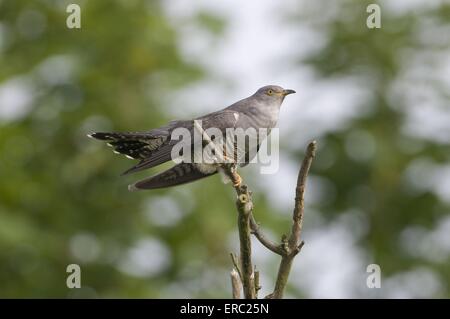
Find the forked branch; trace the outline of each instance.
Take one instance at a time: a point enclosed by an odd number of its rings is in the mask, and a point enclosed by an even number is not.
[[[274,290],[267,298],[271,298],[278,299],[282,298],[288,279],[294,258],[300,251],[304,244],[304,243],[301,239],[301,234],[303,222],[304,210],[304,196],[306,184],[306,180],[314,157],[315,157],[316,146],[316,142],[314,141],[308,145],[306,153],[300,169],[297,181],[295,200],[293,215],[293,223],[289,237],[283,236],[282,243],[282,257],[279,268],[276,282]]]
[[[259,283],[259,272],[254,269],[252,262],[251,233],[269,250],[281,256],[281,260],[273,293],[265,297],[268,298],[282,298],[288,279],[294,258],[300,251],[304,244],[301,238],[304,210],[304,196],[306,184],[306,180],[316,151],[316,142],[314,141],[309,144],[298,175],[292,226],[289,236],[283,236],[281,244],[277,244],[268,239],[262,232],[258,224],[253,217],[253,210],[252,193],[242,181],[236,170],[236,164],[224,162],[223,155],[197,121],[194,121],[194,126],[202,136],[202,139],[213,146],[216,156],[216,164],[221,171],[230,179],[236,192],[237,196],[236,205],[238,213],[238,225],[240,244],[240,251],[239,262],[234,254],[231,254],[234,267],[231,273],[231,278],[233,298],[240,298],[241,285],[244,293],[244,298],[249,299],[253,299],[257,298],[257,293],[260,288]]]

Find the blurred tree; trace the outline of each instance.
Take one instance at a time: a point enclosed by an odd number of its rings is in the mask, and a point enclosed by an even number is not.
[[[382,10],[382,29],[370,29],[365,26],[367,16],[366,9],[371,1],[348,0],[333,4],[326,1],[302,1],[292,24],[296,25],[301,21],[302,25],[322,32],[323,46],[299,61],[304,65],[310,66],[317,76],[317,82],[347,80],[355,87],[369,92],[366,98],[357,103],[355,118],[338,130],[328,133],[319,140],[323,156],[332,155],[332,164],[315,168],[315,174],[329,181],[336,193],[317,207],[326,217],[327,222],[332,224],[344,211],[359,210],[367,219],[368,230],[359,243],[368,254],[370,262],[380,264],[384,279],[419,269],[425,269],[438,279],[438,287],[425,297],[450,297],[450,271],[448,265],[450,255],[444,247],[448,247],[450,237],[436,242],[425,242],[425,238],[413,230],[421,229],[431,231],[438,229],[448,216],[450,199],[435,191],[438,185],[430,186],[428,181],[433,178],[433,169],[445,165],[450,159],[448,132],[438,130],[433,134],[420,134],[422,125],[434,125],[424,117],[411,128],[410,120],[418,108],[435,109],[438,114],[447,108],[449,103],[448,84],[439,73],[445,71],[436,66],[445,64],[450,44],[448,36],[441,37],[440,33],[448,29],[450,5],[444,2],[428,6],[415,6],[407,3],[387,5],[386,1],[379,2]],[[363,296],[394,296],[388,290],[371,292],[363,287],[359,293]],[[423,252],[424,248],[429,251],[439,252],[435,259]],[[412,285],[426,286],[417,275]],[[444,188],[443,181],[438,179],[433,182]],[[431,165],[416,166],[422,160]],[[414,167],[418,169],[412,177],[411,173]],[[321,15],[327,6],[327,14]],[[318,158],[322,155],[319,149]]]
[[[116,296],[127,297],[155,297],[177,276],[183,261],[221,225],[219,220],[215,226],[204,228],[200,218],[180,215],[180,206],[187,215],[188,199],[192,210],[203,204],[200,199],[193,201],[186,193],[177,204],[157,192],[129,195],[126,189],[127,180],[118,178],[119,172],[132,163],[115,157],[101,146],[85,137],[92,130],[143,130],[166,122],[161,101],[167,92],[201,78],[203,72],[198,66],[184,62],[177,47],[177,34],[168,21],[158,1],[80,1],[82,29],[66,28],[66,7],[70,1],[0,1],[0,80],[11,104],[2,106],[0,145],[0,297]],[[82,266],[82,289],[71,291],[66,287],[66,266],[75,262]],[[177,218],[187,218],[183,224],[169,232],[163,221],[158,221],[160,215],[167,225]],[[211,24],[214,31],[218,31],[217,20],[201,15],[204,27]],[[211,241],[206,249],[217,249],[217,242]]]

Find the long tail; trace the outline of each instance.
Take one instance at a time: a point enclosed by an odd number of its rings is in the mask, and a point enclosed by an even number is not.
[[[134,159],[145,159],[157,152],[162,145],[168,141],[169,137],[163,134],[158,134],[151,131],[149,132],[96,132],[88,135],[88,137],[108,142],[108,145],[112,147],[116,153],[123,154]]]
[[[199,179],[215,174],[216,172],[207,173],[207,174],[200,172],[194,164],[190,163],[180,163],[165,171],[161,173],[156,175],[137,182],[128,186],[129,191],[135,191],[145,189],[151,189],[164,188],[192,182]]]
[[[170,134],[164,127],[147,132],[98,132],[87,135],[90,137],[99,140],[106,141],[109,146],[113,147],[114,152],[127,156],[128,158],[141,160],[140,162],[123,173],[124,174],[134,173],[141,170],[153,167],[171,160],[171,152],[173,145],[170,140]]]

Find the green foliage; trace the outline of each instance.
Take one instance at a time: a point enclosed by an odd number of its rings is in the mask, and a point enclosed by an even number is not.
[[[116,130],[145,129],[166,122],[158,97],[182,84],[200,79],[202,72],[197,66],[185,63],[179,54],[176,44],[176,33],[168,22],[157,2],[98,1],[82,3],[82,28],[70,30],[66,26],[65,6],[49,1],[2,1],[0,5],[0,20],[3,30],[8,31],[9,41],[1,53],[0,80],[24,79],[34,98],[29,110],[23,117],[1,123],[0,148],[1,155],[0,186],[0,296],[5,297],[58,297],[70,295],[65,283],[67,264],[78,262],[71,254],[70,242],[77,233],[91,234],[100,248],[99,255],[91,262],[82,263],[83,284],[93,289],[83,289],[77,294],[91,296],[94,290],[98,296],[128,296],[147,297],[158,296],[159,287],[174,279],[180,266],[175,248],[175,263],[156,281],[138,280],[120,273],[116,267],[126,248],[135,240],[148,234],[173,244],[192,227],[199,227],[199,233],[183,237],[200,236],[203,228],[197,217],[176,229],[169,232],[150,226],[142,214],[144,202],[159,194],[128,194],[125,183],[132,181],[118,176],[131,162],[113,156],[101,145],[88,139],[85,134],[93,130],[112,129]],[[27,15],[37,19],[36,25],[26,25]],[[41,33],[34,34],[33,28],[42,28]]]
[[[405,252],[401,244],[401,233],[410,227],[422,227],[431,231],[437,228],[443,220],[449,216],[449,203],[426,186],[423,191],[417,191],[417,187],[404,177],[408,167],[417,159],[426,159],[438,165],[448,163],[450,156],[447,141],[422,137],[405,132],[404,126],[413,105],[405,105],[409,93],[429,89],[432,94],[441,98],[448,104],[448,95],[439,88],[445,84],[431,74],[424,74],[422,78],[404,78],[405,72],[419,68],[411,57],[421,57],[424,64],[428,53],[448,52],[450,43],[427,39],[431,44],[426,44],[423,35],[426,30],[433,37],[429,29],[433,25],[448,26],[448,4],[443,4],[432,10],[417,10],[402,14],[393,14],[382,5],[382,29],[371,29],[364,27],[365,9],[369,2],[361,1],[341,1],[332,17],[326,20],[318,18],[317,11],[303,10],[294,18],[294,26],[300,18],[308,25],[321,30],[326,30],[326,43],[320,50],[300,61],[311,66],[320,79],[335,79],[352,77],[359,81],[359,86],[370,88],[370,98],[362,101],[358,108],[369,110],[338,132],[332,132],[323,137],[319,143],[324,151],[333,152],[334,163],[323,169],[316,168],[314,173],[332,182],[337,194],[319,208],[331,222],[343,212],[358,208],[367,218],[368,230],[359,243],[369,255],[370,260],[382,266],[383,276],[387,277],[419,267],[425,267],[435,273],[441,285],[441,293],[429,297],[450,297],[449,272],[442,266],[449,263],[449,257],[443,255],[444,260],[435,260]],[[367,142],[372,142],[376,149],[372,157],[366,159],[358,157]],[[408,90],[394,96],[393,90],[401,80]],[[327,5],[325,1],[318,1],[313,7],[317,10]],[[369,141],[352,139],[356,136],[368,136]],[[424,245],[423,239],[417,238],[417,246]],[[416,180],[413,182],[426,184],[426,180]],[[426,84],[428,75],[432,79],[430,85]],[[423,171],[424,176],[430,175],[432,171]],[[422,103],[421,99],[411,102]],[[430,250],[439,248],[429,246]],[[444,240],[440,245],[446,245]]]

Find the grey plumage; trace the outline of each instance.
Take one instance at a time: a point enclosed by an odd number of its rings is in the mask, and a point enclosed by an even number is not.
[[[140,162],[123,173],[128,174],[151,168],[171,160],[172,148],[180,141],[171,139],[172,132],[177,128],[187,128],[193,137],[194,129],[193,120],[182,120],[180,121],[172,121],[165,126],[145,132],[98,132],[90,134],[90,137],[107,142],[117,153],[123,154],[130,158],[139,160]],[[258,129],[263,128],[272,129],[278,121],[279,110],[285,96],[296,92],[292,90],[286,90],[278,86],[269,85],[261,88],[253,95],[237,102],[224,109],[194,119],[201,120],[203,129],[216,128],[225,134],[226,128],[240,128],[244,130],[251,128]],[[161,173],[135,183],[129,186],[129,190],[162,188],[187,183],[215,174],[217,170],[216,165],[197,163],[180,163]],[[262,143],[258,139],[258,146]]]
[[[190,163],[180,163],[167,170],[163,172],[143,180],[136,182],[135,184],[129,185],[128,189],[131,191],[142,189],[154,189],[167,187],[179,185],[191,182],[217,173],[217,171],[209,173],[204,173],[197,169],[196,164]]]

